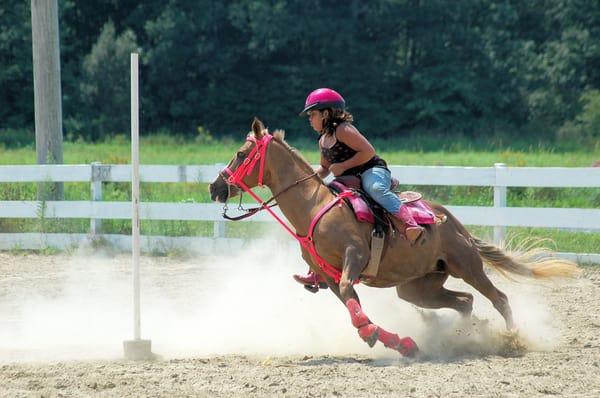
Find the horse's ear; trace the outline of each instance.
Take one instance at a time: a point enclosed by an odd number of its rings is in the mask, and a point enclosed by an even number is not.
[[[252,124],[252,130],[254,133],[256,139],[258,139],[262,138],[263,132],[265,128],[262,122],[256,117],[255,117]]]

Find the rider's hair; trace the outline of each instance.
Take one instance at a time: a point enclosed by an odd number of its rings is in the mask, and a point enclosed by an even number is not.
[[[353,116],[348,112],[344,110],[335,108],[327,108],[320,111],[323,112],[326,110],[329,111],[329,116],[323,120],[323,133],[332,135],[340,124],[345,122],[352,123],[353,121]]]

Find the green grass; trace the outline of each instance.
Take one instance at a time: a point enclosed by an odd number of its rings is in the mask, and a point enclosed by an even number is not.
[[[401,140],[393,141],[374,140],[374,145],[380,154],[389,164],[412,165],[479,166],[491,166],[495,163],[501,162],[513,167],[540,166],[589,167],[595,161],[600,160],[600,144],[581,148],[581,151],[556,151],[548,148],[532,149],[526,151],[509,149],[494,151],[469,150],[469,142],[450,145],[440,142],[439,151],[428,151],[414,150]],[[188,165],[227,163],[245,140],[241,134],[238,140],[229,138],[208,144],[182,140],[181,138],[160,135],[140,138],[140,162],[144,164],[165,164]],[[130,160],[130,142],[123,136],[118,136],[112,140],[98,143],[64,142],[64,162],[68,164],[86,164],[96,161],[108,164],[127,164]],[[8,149],[0,146],[0,164],[36,164],[35,150],[31,147]],[[287,141],[292,145],[297,146],[307,160],[317,164],[319,157],[316,142],[290,137]]]
[[[382,150],[378,152],[392,165],[492,166],[496,161],[515,167],[530,166],[585,167],[600,159],[598,145],[586,148],[579,152],[555,151],[546,148],[527,151],[504,150],[499,152],[467,150],[469,143],[440,144],[444,151],[415,152],[406,150],[407,141],[375,141],[374,145]],[[243,142],[243,136],[238,140],[225,139],[211,144],[196,143],[163,135],[142,137],[140,159],[142,164],[161,164],[190,165],[227,163]],[[560,188],[508,188],[508,205],[519,207],[553,207],[600,208],[600,189]],[[87,164],[97,161],[107,164],[128,164],[130,157],[130,143],[122,136],[102,143],[68,142],[64,143],[64,158],[66,164]],[[493,201],[492,187],[410,186],[402,188],[417,190],[433,201],[449,205],[491,206]],[[156,184],[141,184],[141,200],[148,202],[210,202],[206,183]],[[88,233],[89,219],[39,219],[0,219],[0,232],[28,232],[35,231]],[[549,238],[555,241],[560,251],[586,252],[598,252],[600,247],[600,234],[543,229],[517,228],[508,231]],[[163,221],[142,221],[142,234],[178,236],[213,236],[213,222]],[[36,200],[36,184],[25,183],[0,183],[0,200]],[[227,237],[249,237],[279,230],[277,225],[262,223],[227,223]],[[30,147],[8,150],[0,146],[0,164],[36,164],[35,150]],[[130,201],[130,187],[128,183],[104,183],[103,196],[105,201]],[[90,200],[90,183],[64,183],[65,200]],[[316,143],[303,138],[295,141],[293,137],[288,137],[290,144],[297,145],[309,163],[317,163],[319,158]],[[104,232],[130,234],[131,225],[128,220],[103,220]],[[469,227],[476,233],[489,238],[491,228]],[[265,189],[260,195],[266,198],[269,194]]]

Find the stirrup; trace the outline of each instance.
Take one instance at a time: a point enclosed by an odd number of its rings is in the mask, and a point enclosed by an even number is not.
[[[327,283],[321,282],[317,284],[305,284],[304,287],[307,290],[312,293],[316,293],[321,289],[327,289],[328,287]]]

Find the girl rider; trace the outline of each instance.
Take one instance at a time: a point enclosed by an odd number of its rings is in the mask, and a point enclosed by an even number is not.
[[[360,177],[363,190],[380,205],[406,225],[405,234],[408,240],[412,245],[421,235],[424,229],[416,223],[408,209],[397,195],[390,190],[391,182],[391,173],[385,161],[377,155],[372,145],[359,131],[353,124],[353,116],[345,110],[345,102],[342,96],[334,90],[327,88],[320,88],[310,93],[306,99],[305,106],[300,115],[308,116],[310,125],[319,135],[319,145],[321,153],[320,165],[316,170],[319,176],[323,179],[331,173],[336,177],[340,176],[353,175]],[[322,282],[317,274],[310,271],[307,276],[294,275],[295,280],[306,285]]]

